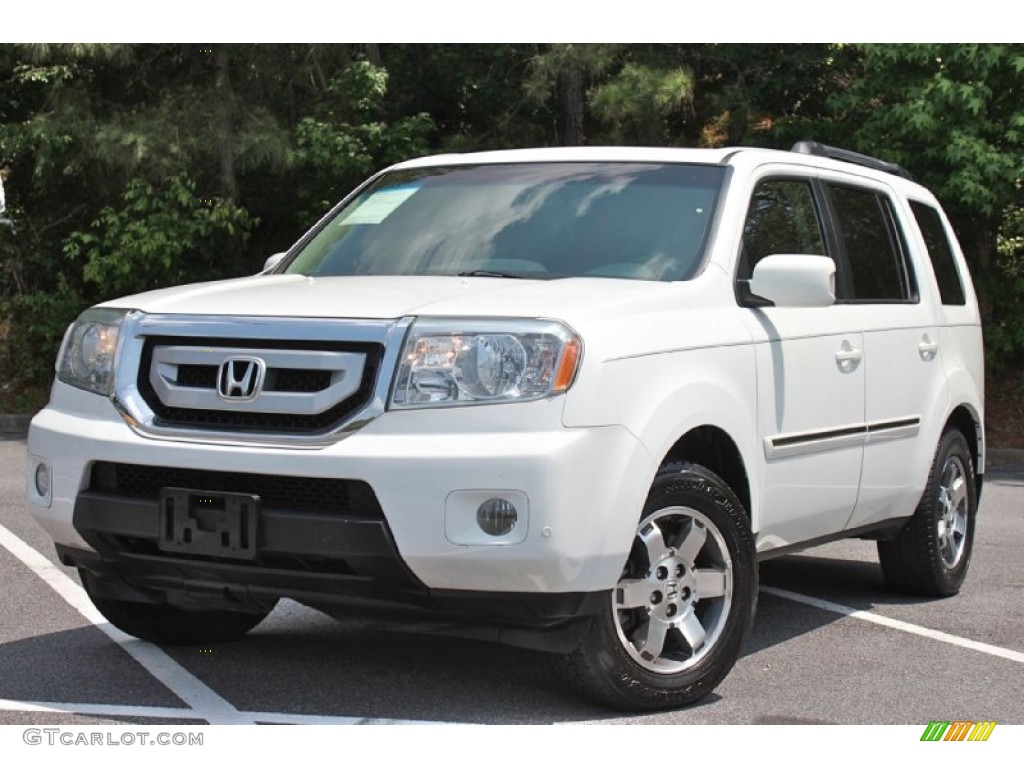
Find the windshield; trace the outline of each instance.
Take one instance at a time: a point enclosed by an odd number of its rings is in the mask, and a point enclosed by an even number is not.
[[[720,166],[634,163],[536,163],[438,167],[399,171],[383,175],[329,220],[287,265],[284,272],[316,276],[351,275],[471,275],[544,279],[581,276],[594,276],[658,280],[685,280],[697,271],[724,171]]]

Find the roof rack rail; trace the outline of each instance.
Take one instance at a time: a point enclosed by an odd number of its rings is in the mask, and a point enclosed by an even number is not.
[[[805,154],[820,156],[851,163],[881,171],[913,181],[915,180],[911,173],[900,165],[849,150],[834,147],[810,140],[803,140],[794,144],[790,151]]]

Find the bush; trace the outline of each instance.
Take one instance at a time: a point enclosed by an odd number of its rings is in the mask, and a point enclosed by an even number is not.
[[[986,302],[991,308],[991,314],[984,326],[986,365],[989,370],[997,372],[1019,365],[1024,359],[1024,280],[1020,274],[1014,274],[1003,266],[994,277],[979,279],[977,288],[986,298]]]
[[[245,209],[219,198],[202,198],[197,195],[195,183],[184,173],[167,179],[160,189],[142,180],[133,180],[122,194],[122,208],[105,207],[86,232],[73,232],[64,245],[64,255],[82,264],[84,281],[93,287],[102,299],[179,284],[241,275],[246,271],[241,258],[245,244],[256,222]]]
[[[0,326],[6,339],[0,339],[0,411],[31,412],[42,406],[54,375],[54,366],[58,350],[66,328],[82,310],[87,302],[65,287],[53,294],[39,293],[25,294],[0,300]]]

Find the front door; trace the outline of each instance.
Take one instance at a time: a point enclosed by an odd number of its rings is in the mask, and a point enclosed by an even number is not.
[[[865,372],[863,363],[864,341],[857,307],[837,305],[822,308],[751,306],[745,315],[757,348],[758,422],[764,466],[760,496],[763,500],[759,518],[758,549],[764,551],[833,533],[844,528],[857,501],[864,442]],[[828,254],[815,182],[810,178],[769,176],[759,181],[753,191],[746,221],[737,280],[740,294],[758,260],[776,253]]]

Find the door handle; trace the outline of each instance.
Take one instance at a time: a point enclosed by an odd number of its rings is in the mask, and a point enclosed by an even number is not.
[[[938,342],[932,342],[928,334],[925,334],[918,346],[919,353],[923,361],[929,362],[936,357],[939,347]]]
[[[839,351],[835,352],[835,359],[840,370],[844,373],[849,373],[856,369],[863,356],[863,350],[859,348],[853,348],[851,344],[847,341],[843,341]]]

